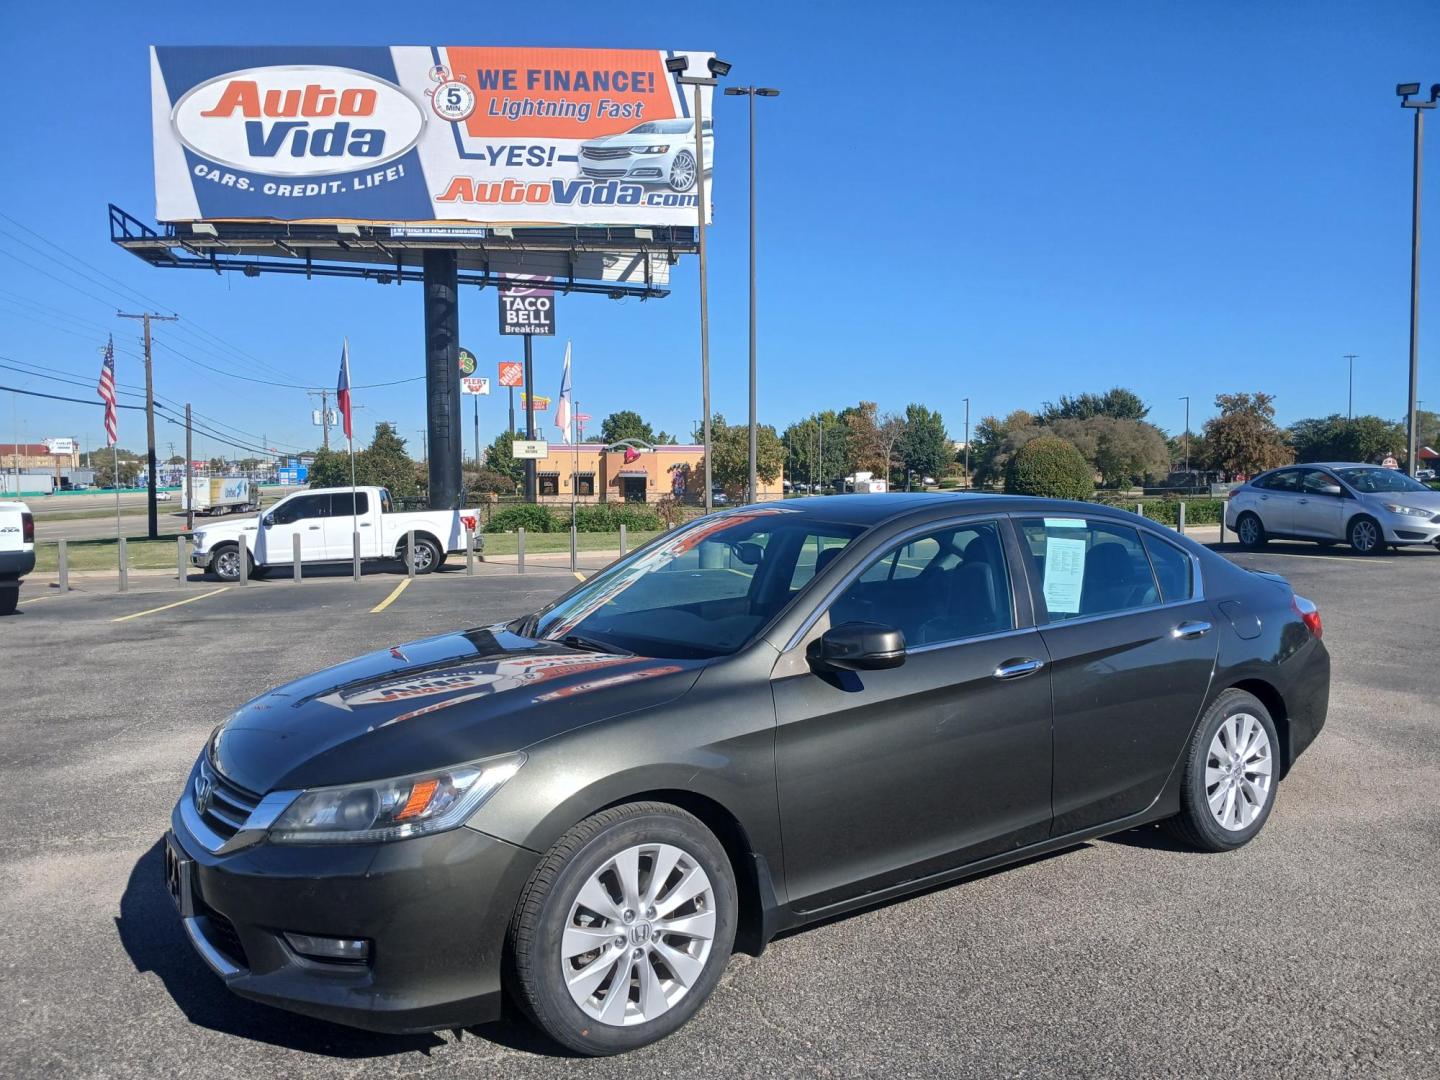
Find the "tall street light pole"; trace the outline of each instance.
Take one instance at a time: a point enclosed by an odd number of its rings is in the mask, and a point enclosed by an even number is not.
[[[1188,395],[1179,398],[1185,402],[1185,417],[1183,441],[1184,445],[1184,468],[1187,473],[1189,470],[1189,446],[1190,424],[1190,398]]]
[[[774,97],[781,93],[777,89],[748,86],[744,87],[728,87],[725,91],[726,96],[746,96],[749,100],[749,433],[749,458],[748,489],[750,502],[758,501],[757,451],[756,278],[756,151],[754,102],[757,96]]]
[[[708,322],[708,268],[706,242],[706,202],[705,173],[707,161],[704,149],[703,88],[716,86],[719,78],[727,74],[732,65],[712,56],[707,61],[710,77],[686,76],[682,74],[688,67],[688,58],[681,56],[666,60],[667,70],[676,75],[678,84],[694,86],[692,115],[694,121],[699,275],[700,325],[701,350],[704,462],[704,509],[707,514],[713,511],[713,456],[709,361]]]
[[[969,475],[970,440],[969,434],[970,430],[970,397],[963,398],[965,409],[964,434],[964,481],[967,492],[972,488]]]
[[[1349,365],[1347,405],[1347,422],[1353,421],[1353,362],[1357,358],[1357,354],[1344,354],[1343,358],[1347,360]]]
[[[1412,100],[1420,91],[1420,83],[1397,84],[1396,91],[1401,98],[1401,106],[1414,110],[1412,197],[1411,289],[1410,304],[1410,350],[1407,443],[1407,473],[1413,476],[1417,466],[1417,438],[1418,350],[1418,312],[1422,157],[1424,111],[1435,108],[1440,95],[1440,82],[1430,86],[1429,101]]]

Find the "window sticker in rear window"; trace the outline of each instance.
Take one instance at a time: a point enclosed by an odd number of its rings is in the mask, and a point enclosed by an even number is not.
[[[1048,611],[1057,614],[1075,614],[1079,612],[1087,546],[1085,539],[1047,537],[1043,589],[1043,593]]]
[[[1045,517],[1043,525],[1047,528],[1085,528],[1087,524],[1086,520],[1075,518],[1057,518]]]

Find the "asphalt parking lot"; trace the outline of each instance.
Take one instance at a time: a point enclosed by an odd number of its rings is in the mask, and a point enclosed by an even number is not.
[[[0,621],[0,760],[6,782],[0,785],[0,1072],[10,1076],[691,1076],[1440,1076],[1440,659],[1440,552],[1425,550],[1367,559],[1299,545],[1278,545],[1262,555],[1231,554],[1238,562],[1281,572],[1320,605],[1334,662],[1331,714],[1323,735],[1282,786],[1270,824],[1251,846],[1229,855],[1202,855],[1174,847],[1153,829],[1125,834],[784,937],[758,959],[736,956],[709,1005],[677,1036],[625,1058],[591,1061],[564,1057],[520,1020],[415,1038],[374,1036],[289,1015],[231,997],[186,945],[162,881],[159,841],[189,765],[215,721],[264,687],[379,646],[528,611],[575,581],[552,567],[519,577],[509,568],[415,579],[389,575],[230,586],[151,580],[122,595],[102,587],[57,597],[27,586],[19,615]]]

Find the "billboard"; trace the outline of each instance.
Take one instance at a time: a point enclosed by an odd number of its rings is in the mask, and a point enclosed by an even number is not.
[[[308,46],[151,47],[152,117],[158,220],[360,221],[381,224],[694,225],[700,171],[713,165],[712,88],[702,87],[701,151],[696,150],[692,87],[681,86],[665,67],[668,57],[686,57],[691,75],[706,75],[710,53],[645,50],[431,46],[312,47]]]

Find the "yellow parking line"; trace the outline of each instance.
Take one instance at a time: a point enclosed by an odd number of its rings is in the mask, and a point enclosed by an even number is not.
[[[408,586],[413,579],[407,577],[399,583],[385,599],[371,609],[371,613],[380,613],[393,603]]]
[[[584,575],[577,571],[572,571],[577,580],[584,581],[585,579]]]
[[[111,622],[120,622],[163,611],[194,602],[227,591],[230,587],[226,586],[218,589],[154,608],[141,611],[112,619]]]

